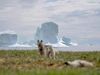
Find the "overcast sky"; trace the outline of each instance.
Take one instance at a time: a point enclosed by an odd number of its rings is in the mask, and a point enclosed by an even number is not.
[[[24,36],[24,39],[32,39],[35,32],[36,28],[42,24],[42,23],[50,21],[57,23],[59,26],[59,35],[68,37],[79,42],[90,39],[90,40],[94,39],[98,41],[99,40],[100,42],[100,0],[0,0],[0,32],[9,30],[14,31],[18,34],[20,39],[22,39]]]

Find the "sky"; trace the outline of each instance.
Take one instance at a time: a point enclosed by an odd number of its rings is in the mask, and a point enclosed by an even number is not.
[[[91,42],[95,42],[95,44],[99,44],[100,46],[100,0],[0,0],[0,32],[9,30],[13,31],[17,33],[19,37],[19,40],[30,40],[34,38],[34,34],[36,30],[36,28],[42,24],[42,23],[51,21],[57,23],[59,27],[59,35],[61,36],[65,36],[72,39],[74,41],[79,43],[86,44],[86,42],[93,43]]]

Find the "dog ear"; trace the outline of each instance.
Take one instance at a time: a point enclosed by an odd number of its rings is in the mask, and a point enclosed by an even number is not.
[[[39,43],[39,40],[37,40],[37,43]]]
[[[63,63],[66,65],[70,65],[69,64],[67,61]]]
[[[41,40],[41,42],[42,44],[43,40]]]

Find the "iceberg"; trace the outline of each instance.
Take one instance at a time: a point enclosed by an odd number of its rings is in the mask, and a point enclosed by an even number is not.
[[[11,47],[33,47],[31,45],[25,44],[19,44],[17,43],[13,45],[8,46]]]
[[[69,43],[73,46],[78,46],[78,44],[73,42]]]
[[[42,27],[38,27],[35,35],[35,40],[42,40],[46,43],[50,42],[51,43],[57,43],[58,41],[57,37],[58,35],[58,25],[55,23],[51,22],[48,22],[44,23],[40,26]]]
[[[77,46],[78,44],[71,41],[71,39],[64,36],[63,38],[62,36],[62,40],[63,42],[62,43],[68,46]]]
[[[36,45],[38,39],[39,40],[43,40],[45,44],[50,45],[52,45],[54,47],[66,47],[73,46],[77,46],[77,43],[73,43],[70,38],[66,38],[65,36],[61,38],[58,34],[59,34],[59,29],[57,24],[53,22],[48,22],[44,23],[40,26],[42,27],[38,27],[35,34],[34,38],[34,42]]]
[[[7,46],[12,45],[16,43],[17,41],[17,34],[15,32],[11,31],[3,31],[5,32],[0,32],[0,47],[9,47]]]
[[[54,44],[48,43],[45,45],[50,45],[54,47],[70,47],[60,42],[59,42]]]

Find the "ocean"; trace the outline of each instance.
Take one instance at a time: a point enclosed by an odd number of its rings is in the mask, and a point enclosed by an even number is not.
[[[98,45],[94,46],[77,46],[63,47],[55,47],[54,49],[58,50],[59,51],[70,51],[74,52],[75,50],[75,52],[84,51],[82,52],[87,51],[100,51],[100,46]],[[37,48],[35,47],[0,47],[0,50],[37,50]]]

